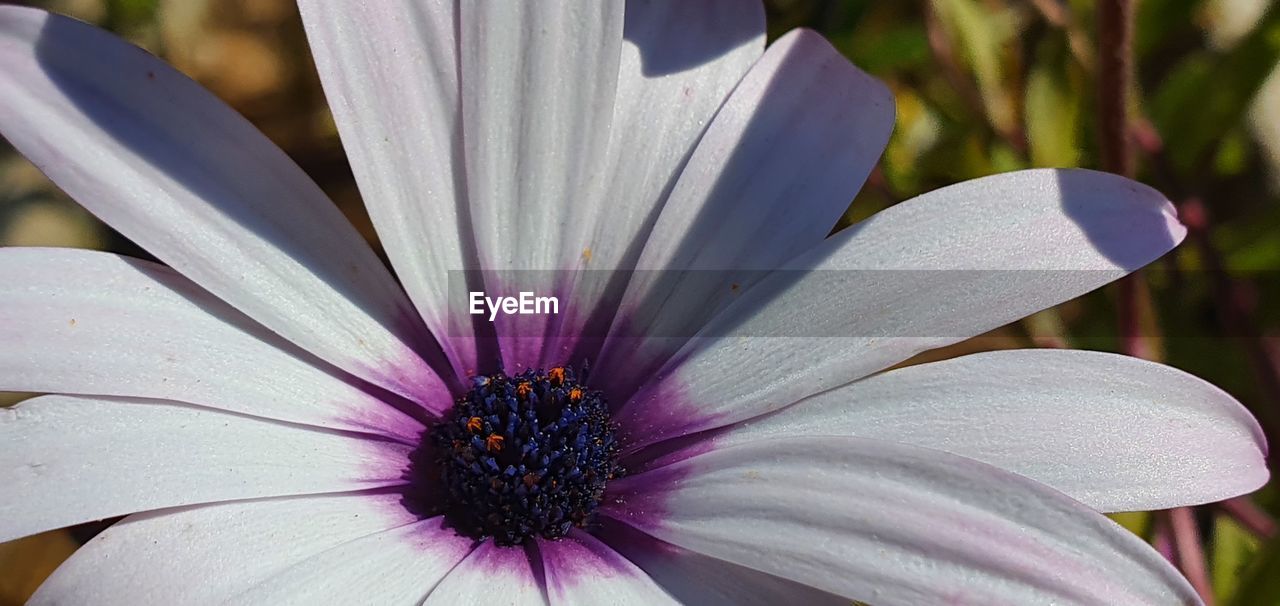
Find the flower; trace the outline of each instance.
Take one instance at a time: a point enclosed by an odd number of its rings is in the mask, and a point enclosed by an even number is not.
[[[794,31],[763,50],[763,10],[752,2],[325,3],[300,2],[321,77],[365,201],[404,290],[315,185],[245,120],[159,60],[89,26],[31,9],[0,7],[0,132],[70,194],[168,266],[98,252],[23,248],[0,250],[0,389],[51,393],[2,411],[0,541],[109,516],[132,514],[84,546],[44,584],[33,603],[375,602],[734,603],[1198,603],[1194,590],[1155,551],[1096,512],[1206,503],[1247,492],[1266,482],[1265,443],[1253,418],[1226,393],[1174,369],[1126,357],[1077,351],[1005,351],[885,371],[917,353],[973,336],[1094,289],[1168,252],[1185,234],[1166,199],[1138,183],[1091,171],[1025,171],[960,184],[907,201],[832,237],[826,235],[881,153],[893,121],[891,95],[810,31]],[[566,303],[554,318],[476,320],[450,307],[450,272],[469,269],[463,284],[493,289],[525,270],[566,270],[544,284]],[[606,281],[580,278],[593,268],[610,270]]]

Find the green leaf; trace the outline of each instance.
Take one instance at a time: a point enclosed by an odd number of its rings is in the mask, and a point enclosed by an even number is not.
[[[128,30],[150,24],[154,21],[158,7],[158,0],[109,0],[107,3],[109,28],[115,30]]]
[[[924,66],[931,57],[926,33],[924,27],[916,23],[889,28],[866,28],[858,30],[849,38],[847,54],[854,63],[869,73],[880,76]]]
[[[1259,548],[1259,540],[1226,515],[1215,515],[1214,520],[1214,528],[1209,566],[1214,584],[1214,593],[1219,603],[1228,603],[1239,589],[1242,574]]]
[[[894,190],[908,195],[920,192],[919,171],[921,157],[938,143],[941,126],[938,118],[923,99],[908,88],[895,93],[897,112],[897,124],[885,152],[882,165],[886,177]]]
[[[1107,514],[1107,516],[1117,523],[1137,536],[1145,538],[1150,531],[1153,519],[1151,512],[1117,512]]]
[[[1235,128],[1223,135],[1214,158],[1214,166],[1216,174],[1223,176],[1235,176],[1243,174],[1247,169],[1250,158],[1251,142],[1248,136],[1242,128]]]
[[[1256,28],[1234,48],[1223,54],[1201,51],[1188,55],[1170,72],[1152,99],[1151,116],[1164,136],[1167,150],[1177,168],[1190,171],[1201,170],[1202,165],[1212,158],[1224,135],[1242,123],[1256,94],[1280,58],[1280,4],[1274,4]]]
[[[1136,3],[1137,7],[1135,18],[1135,54],[1141,59],[1153,54],[1164,47],[1174,44],[1189,37],[1193,39],[1199,35],[1197,19],[1197,14],[1205,3],[1203,0],[1143,0]]]
[[[1066,167],[1079,166],[1081,158],[1081,146],[1080,142],[1083,82],[1078,74],[1071,74],[1059,40],[1042,43],[1037,62],[1032,68],[1027,83],[1025,97],[1025,116],[1031,163],[1040,167]]]
[[[1280,597],[1280,541],[1270,541],[1257,555],[1240,577],[1230,604],[1241,606],[1254,606],[1266,604],[1276,604]]]
[[[998,11],[984,8],[972,0],[932,0],[936,14],[960,49],[960,54],[977,81],[984,107],[993,126],[997,131],[1007,133],[1015,131],[1017,117],[1012,95],[1005,87],[1010,82],[1006,76],[1002,58],[1006,55],[1005,48],[1016,36],[1013,18],[1007,10]]]

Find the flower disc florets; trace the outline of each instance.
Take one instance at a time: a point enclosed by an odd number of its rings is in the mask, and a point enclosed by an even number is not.
[[[501,374],[473,377],[470,392],[458,399],[450,414],[430,430],[446,498],[449,520],[459,532],[478,538],[492,537],[498,545],[517,545],[534,536],[554,539],[562,537],[572,528],[590,524],[607,482],[622,473],[616,462],[615,426],[609,419],[607,404],[601,394],[578,382],[572,369],[556,367],[545,372],[528,370],[511,377]]]

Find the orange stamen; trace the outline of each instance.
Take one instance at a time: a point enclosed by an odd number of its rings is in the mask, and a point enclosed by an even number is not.
[[[516,389],[516,393],[519,398],[526,398],[531,392],[531,387],[530,383],[526,381],[522,381],[517,385]]]
[[[503,447],[504,437],[497,434],[491,434],[486,440],[486,448],[492,452],[500,452]]]
[[[473,433],[477,433],[481,431],[483,427],[483,422],[482,418],[478,417],[471,417],[467,423],[467,429]]]
[[[571,402],[577,402],[582,399],[583,391],[579,388],[575,387],[570,390],[569,394],[569,398]]]
[[[562,367],[554,367],[548,371],[548,377],[553,384],[558,384],[563,383],[565,376],[565,369]]]

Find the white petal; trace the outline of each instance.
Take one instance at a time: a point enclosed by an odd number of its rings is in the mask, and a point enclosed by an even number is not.
[[[285,421],[380,434],[415,443],[424,425],[363,391],[296,346],[265,329],[172,270],[155,264],[104,253],[70,249],[0,248],[0,340],[8,345],[0,350],[0,390],[122,396],[176,400]]]
[[[595,359],[594,349],[570,353],[584,333],[598,347],[626,283],[612,284],[606,279],[619,277],[610,272],[631,270],[677,177],[719,106],[763,52],[765,35],[764,7],[756,0],[700,0],[696,2],[670,2],[662,0],[630,0],[625,4],[624,35],[611,131],[603,171],[606,183],[597,197],[575,200],[570,226],[576,230],[566,243],[566,267],[602,272],[564,275],[572,284],[573,293],[555,320],[560,321],[559,342],[546,345],[542,366],[547,367],[586,357]]]
[[[503,604],[512,606],[548,604],[544,593],[545,589],[535,575],[526,550],[519,547],[499,547],[492,541],[486,541],[480,545],[445,577],[427,597],[423,605],[491,606],[496,598]]]
[[[609,133],[622,37],[623,3],[574,0],[570,2],[501,4],[466,2],[460,4],[462,99],[468,187],[482,269],[559,269],[560,239],[577,201],[599,177],[597,169]]]
[[[619,312],[620,329],[627,335],[689,336],[760,276],[822,241],[861,187],[887,143],[894,122],[893,98],[885,86],[853,66],[817,33],[799,29],[774,42],[738,86],[715,117],[680,176],[637,263],[640,271],[629,287]],[[658,365],[684,340],[662,338],[638,344],[632,337],[608,343],[602,357],[602,377],[616,373],[614,368]],[[696,270],[683,280],[676,271]]]
[[[740,83],[716,115],[679,178],[640,259],[642,269],[772,269],[822,240],[830,231],[873,168],[892,131],[894,111],[892,95],[884,85],[852,65],[819,34],[808,30],[795,30],[776,41]]]
[[[597,195],[602,181],[602,161],[610,130],[623,29],[624,3],[574,0],[557,2],[507,3],[462,2],[460,6],[461,97],[469,206],[481,270],[551,270],[575,268],[581,249],[565,253],[566,239],[579,227],[574,212],[580,201]],[[506,367],[516,369],[536,364],[549,316],[503,317],[495,325]],[[491,295],[515,295],[503,290],[504,278],[488,275],[484,286]]]
[[[271,329],[347,371],[406,396],[424,400],[439,397],[440,380],[398,335],[425,336],[409,302],[368,246],[317,186],[284,154],[247,121],[201,87],[156,58],[103,31],[71,19],[25,8],[0,7],[0,116],[0,132],[65,191],[107,223],[197,283]]]
[[[416,605],[460,562],[472,551],[474,542],[444,525],[442,517],[434,517],[349,541],[306,559],[228,601],[232,604],[403,604]]]
[[[77,523],[159,508],[236,499],[343,491],[401,484],[411,447],[392,442],[359,439],[324,430],[308,430],[183,404],[125,399],[42,396],[0,411],[0,482],[7,489],[0,504],[0,542]]]
[[[538,548],[542,562],[549,602],[558,605],[577,605],[590,606],[598,604],[646,606],[650,604],[676,604],[676,601],[634,564],[590,534],[575,529],[561,539],[554,541],[538,540]]]
[[[340,494],[218,503],[136,514],[108,528],[76,552],[43,584],[31,601],[31,605],[76,604],[140,604],[219,603],[315,554],[367,535],[413,523],[416,518],[401,506],[399,493],[348,493]]]
[[[600,529],[593,532],[619,553],[638,566],[656,582],[682,604],[695,604],[701,606],[726,606],[791,604],[849,606],[849,600],[799,583],[688,550],[654,538],[627,525],[602,516]]]
[[[698,552],[780,576],[856,600],[885,606],[944,603],[979,604],[1200,604],[1193,589],[1167,561],[1141,539],[1083,505],[1026,478],[947,453],[859,438],[816,437],[761,441],[714,451],[656,470],[618,480],[609,487],[625,505],[611,504],[611,514],[658,538]]]
[[[1177,223],[1172,205],[1153,189],[1115,175],[1080,170],[1032,170],[987,177],[938,190],[899,204],[841,232],[753,287],[708,325],[620,415],[635,428],[647,428],[648,440],[714,427],[762,414],[892,366],[920,352],[974,336],[1096,289],[1163,255],[1181,240],[1186,230]]]
[[[774,413],[727,427],[713,438],[717,448],[776,436],[860,436],[939,449],[987,463],[1040,481],[1093,508],[1104,511],[1152,510],[1214,502],[1256,490],[1267,481],[1265,437],[1254,418],[1231,396],[1204,381],[1173,368],[1121,355],[1065,350],[1014,350],[985,353],[889,371],[812,397]],[[671,453],[666,460],[677,460],[681,454]]]
[[[322,2],[302,0],[299,6],[322,82],[368,211],[394,268],[420,314],[462,372],[476,367],[475,343],[464,338],[448,338],[471,330],[469,323],[450,324],[448,301],[449,274],[474,264],[466,249],[471,227],[461,221],[459,211],[466,202],[461,155],[455,1]]]

